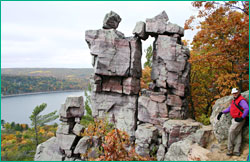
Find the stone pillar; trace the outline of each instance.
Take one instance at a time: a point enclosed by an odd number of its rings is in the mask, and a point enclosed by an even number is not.
[[[94,68],[94,74],[92,78],[92,93],[91,97],[92,101],[92,111],[94,117],[106,117],[111,122],[115,123],[116,127],[127,132],[131,136],[135,136],[135,132],[137,119],[137,102],[140,89],[141,65],[141,58],[142,52],[140,39],[135,37],[125,37],[124,34],[116,30],[121,20],[120,16],[112,11],[106,15],[103,22],[103,29],[97,30],[87,30],[85,33],[85,39],[89,46],[90,52],[93,58],[92,64]]]
[[[165,120],[163,118],[178,119],[187,119],[188,105],[186,97],[187,97],[189,81],[190,65],[188,62],[189,55],[190,57],[189,49],[183,45],[181,41],[181,37],[184,36],[184,29],[178,25],[170,23],[167,15],[164,10],[163,12],[151,19],[146,19],[146,23],[142,22],[138,22],[133,32],[135,36],[141,39],[146,39],[149,35],[156,38],[153,44],[153,58],[151,78],[154,82],[150,84],[150,91],[146,90],[143,92],[139,99],[138,116],[139,120],[145,122],[149,122],[153,124],[158,124],[162,125]]]

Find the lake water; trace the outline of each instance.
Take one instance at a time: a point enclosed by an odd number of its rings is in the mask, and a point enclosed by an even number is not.
[[[27,95],[21,96],[7,97],[1,98],[1,119],[3,119],[7,122],[11,122],[13,121],[16,123],[24,123],[31,124],[29,117],[32,113],[34,108],[38,105],[39,105],[43,103],[47,103],[47,107],[45,109],[41,114],[46,114],[56,110],[57,110],[58,113],[60,108],[61,108],[61,104],[65,103],[66,98],[71,95],[78,96],[84,96],[84,92],[82,91],[79,91],[75,92],[58,92],[54,93],[38,94]],[[58,123],[59,120],[54,121]]]

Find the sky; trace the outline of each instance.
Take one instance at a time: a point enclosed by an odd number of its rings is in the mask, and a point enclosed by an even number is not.
[[[1,1],[1,68],[92,68],[90,52],[84,38],[86,30],[97,30],[102,28],[102,23],[105,15],[111,11],[118,13],[122,19],[117,30],[125,34],[126,37],[133,36],[132,32],[137,21],[146,21],[146,18],[152,18],[160,13],[164,10],[168,15],[169,21],[183,27],[186,19],[198,12],[191,5],[190,1],[133,1],[72,1],[30,1]],[[191,40],[196,32],[189,31],[185,31],[183,39]],[[143,50],[147,48],[153,41],[153,37],[143,42]],[[145,62],[145,53],[142,57],[142,62]]]

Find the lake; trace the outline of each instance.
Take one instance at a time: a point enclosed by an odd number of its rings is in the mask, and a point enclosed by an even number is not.
[[[5,122],[9,122],[9,123],[14,121],[16,123],[24,123],[31,124],[29,117],[32,113],[34,108],[38,105],[42,104],[43,103],[47,103],[47,107],[45,109],[41,114],[46,114],[56,110],[57,110],[58,113],[60,108],[61,108],[61,104],[65,103],[66,98],[71,95],[78,96],[84,96],[84,92],[82,91],[78,91],[74,92],[58,92],[54,93],[34,94],[17,96],[1,98],[1,119],[5,120]],[[58,118],[57,120],[52,123],[57,122],[59,122]]]

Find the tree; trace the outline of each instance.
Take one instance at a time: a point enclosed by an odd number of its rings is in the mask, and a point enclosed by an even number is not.
[[[146,53],[146,60],[147,60],[144,64],[144,68],[147,66],[151,68],[152,68],[152,63],[153,49],[151,44],[146,50],[144,50]]]
[[[192,3],[193,7],[197,8],[199,12],[197,16],[192,16],[186,21],[184,29],[188,30],[192,30],[196,27],[199,31],[195,36],[192,43],[191,42],[192,47],[190,60],[189,60],[192,65],[190,82],[191,88],[191,94],[189,97],[191,105],[196,110],[195,115],[202,120],[205,118],[209,118],[212,110],[212,106],[216,99],[230,94],[230,89],[233,87],[239,87],[242,92],[249,88],[249,53],[249,1],[226,1],[222,2],[208,1],[197,1]],[[194,25],[197,20],[198,24]]]
[[[1,126],[3,127],[6,122],[4,121],[6,120],[1,119]]]
[[[152,68],[151,68],[148,66],[146,66],[142,71],[142,76],[140,81],[141,89],[148,89],[149,83],[152,82],[151,78],[151,74]]]
[[[35,133],[35,137],[36,145],[37,147],[39,143],[38,138],[38,134],[39,128],[37,127],[42,126],[47,123],[53,121],[58,118],[58,114],[57,116],[56,113],[58,111],[55,111],[45,115],[40,115],[40,113],[48,106],[46,105],[48,104],[44,103],[40,105],[35,107],[35,108],[32,113],[31,117],[30,115],[30,119],[32,122],[32,124],[30,125],[34,126]]]
[[[152,65],[153,53],[153,49],[151,44],[146,50],[144,50],[146,53],[146,62],[144,64],[144,69],[142,71],[142,76],[140,81],[141,89],[148,89],[149,83],[152,82],[151,77]]]

